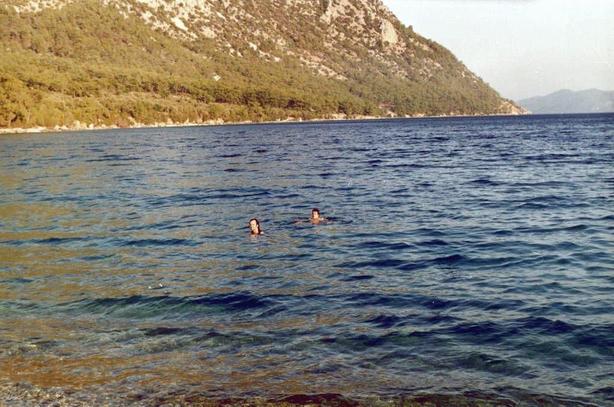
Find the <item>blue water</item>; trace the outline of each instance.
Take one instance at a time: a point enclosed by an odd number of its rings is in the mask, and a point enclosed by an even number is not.
[[[458,394],[471,391],[519,400],[530,394],[607,404],[614,401],[614,115],[428,119],[128,130],[0,137],[0,379],[130,396],[141,392],[140,398],[192,392],[212,397],[245,397],[338,392],[349,397],[413,394]],[[258,216],[266,233],[261,237],[248,236],[247,221]],[[305,222],[313,206],[333,221],[316,225]]]

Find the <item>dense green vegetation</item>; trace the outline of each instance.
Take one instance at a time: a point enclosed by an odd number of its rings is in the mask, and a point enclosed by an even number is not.
[[[102,6],[98,1],[80,1],[59,9],[47,9],[40,13],[18,13],[11,7],[0,6],[0,127],[21,127],[69,125],[76,121],[83,123],[129,126],[135,123],[200,122],[216,119],[227,121],[257,121],[296,118],[319,118],[341,113],[349,116],[366,115],[382,115],[389,109],[400,115],[420,113],[435,115],[453,112],[463,114],[496,113],[501,101],[500,97],[482,82],[474,83],[459,76],[454,69],[443,69],[428,81],[391,75],[386,65],[365,53],[365,48],[348,43],[366,61],[358,68],[334,53],[326,56],[345,73],[347,80],[338,80],[316,75],[302,65],[297,58],[287,57],[276,63],[268,61],[247,50],[239,57],[220,51],[213,40],[180,40],[154,30],[136,16],[123,17],[115,8]],[[459,62],[447,51],[433,42],[438,54],[438,62],[445,67],[458,68]],[[315,32],[303,32],[299,39],[318,44]],[[408,28],[400,27],[405,36],[417,35]]]

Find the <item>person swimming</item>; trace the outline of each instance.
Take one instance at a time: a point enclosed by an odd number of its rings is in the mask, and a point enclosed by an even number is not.
[[[319,224],[320,222],[327,221],[327,219],[321,216],[320,211],[318,208],[313,208],[311,212],[311,217],[310,219],[311,223],[315,224]]]
[[[252,218],[249,222],[249,224],[251,235],[262,235],[263,233],[262,229],[261,228],[259,220],[255,218]]]

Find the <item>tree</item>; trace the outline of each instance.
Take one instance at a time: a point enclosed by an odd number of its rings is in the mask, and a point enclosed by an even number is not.
[[[30,115],[29,108],[33,104],[33,100],[26,86],[22,82],[15,78],[5,74],[0,74],[0,122],[7,127],[13,127],[13,125],[25,125],[29,124]]]

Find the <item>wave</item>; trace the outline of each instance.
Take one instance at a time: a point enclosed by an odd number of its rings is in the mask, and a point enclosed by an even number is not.
[[[409,262],[405,260],[392,258],[363,261],[339,263],[335,267],[354,269],[382,269],[393,268],[403,271],[411,271],[430,268],[430,267],[447,268],[453,267],[472,268],[494,267],[503,268],[541,264],[552,262],[558,264],[569,264],[570,260],[560,258],[556,256],[533,256],[513,257],[509,256],[499,257],[470,257],[456,253],[450,255],[428,258],[417,259]]]
[[[116,239],[112,240],[116,246],[125,247],[153,247],[176,246],[196,246],[199,244],[193,240],[185,239],[174,239],[169,239]]]
[[[405,262],[403,260],[393,259],[384,259],[382,260],[378,260],[359,262],[347,262],[336,265],[336,267],[345,268],[351,268],[355,269],[364,268],[394,268],[400,266]]]
[[[99,158],[91,159],[87,159],[83,161],[88,162],[113,162],[134,161],[138,161],[142,159],[138,157],[125,156],[116,154],[105,154],[107,155],[103,155]]]
[[[469,181],[468,184],[472,185],[487,186],[497,186],[504,185],[504,183],[503,183],[486,178],[480,178]]]
[[[404,242],[394,243],[383,241],[364,241],[366,242],[361,242],[354,246],[358,249],[378,249],[399,251],[411,249],[416,247],[412,245]]]
[[[51,245],[55,246],[80,242],[87,241],[91,239],[88,237],[72,237],[68,238],[50,237],[52,238],[38,239],[14,240],[8,240],[0,241],[1,244],[5,244],[10,245],[17,246],[33,244],[36,245]]]
[[[370,280],[376,277],[372,275],[353,275],[351,276],[345,277],[341,279],[341,281],[350,282],[361,281]]]
[[[202,191],[176,194],[164,197],[157,197],[149,199],[146,202],[149,207],[189,206],[193,205],[204,204],[213,201],[221,201],[236,200],[266,196],[270,196],[273,192],[268,190],[260,189],[233,189],[229,190],[222,190]]]
[[[135,295],[130,297],[108,298],[88,299],[60,304],[58,308],[80,313],[84,312],[119,317],[149,317],[168,318],[193,315],[202,312],[211,312],[220,314],[259,310],[270,308],[280,303],[272,297],[262,297],[247,293],[233,293],[231,294],[221,294],[192,297],[152,296]]]

